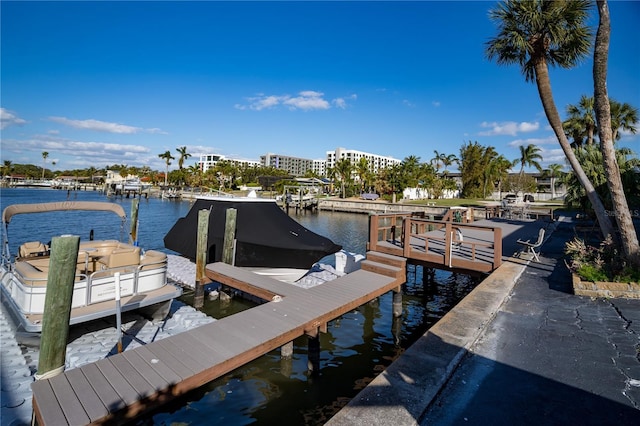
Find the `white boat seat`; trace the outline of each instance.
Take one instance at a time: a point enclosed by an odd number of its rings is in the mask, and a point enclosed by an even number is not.
[[[34,241],[30,242],[26,242],[22,244],[19,248],[19,257],[27,257],[47,254],[49,249],[47,245],[39,241]]]
[[[529,239],[525,241],[518,239],[517,242],[523,246],[523,250],[520,254],[524,252],[531,253],[537,262],[540,262],[538,255],[539,253],[539,248],[542,244],[544,240],[545,230],[544,228],[540,228],[537,241],[531,243]],[[538,249],[538,251],[535,250]]]

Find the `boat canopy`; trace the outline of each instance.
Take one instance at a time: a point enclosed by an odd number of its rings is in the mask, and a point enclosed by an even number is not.
[[[206,263],[221,261],[225,231],[226,209],[233,208],[237,210],[236,229],[235,266],[246,267],[263,267],[308,269],[323,257],[338,251],[342,248],[330,240],[309,230],[290,217],[272,200],[253,198],[198,198],[186,216],[179,219],[164,238],[165,247],[195,261],[197,248],[198,218],[200,210],[210,210],[207,243]]]
[[[126,214],[122,206],[113,203],[103,202],[75,201],[65,201],[63,202],[35,203],[29,204],[16,204],[6,207],[3,211],[2,218],[3,224],[8,224],[13,216],[18,214],[33,213],[44,213],[48,212],[73,210],[78,211],[110,211],[118,215],[122,220],[126,220]]]

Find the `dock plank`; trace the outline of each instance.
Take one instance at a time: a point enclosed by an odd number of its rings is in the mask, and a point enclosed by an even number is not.
[[[142,396],[137,391],[117,369],[108,358],[99,360],[95,364],[102,374],[105,379],[121,398],[126,405],[131,405],[137,402],[138,398]]]
[[[208,341],[203,339],[196,339],[189,331],[184,333],[180,333],[172,337],[171,342],[172,343],[181,348],[187,348],[191,354],[195,354],[195,358],[199,360],[205,357],[206,361],[203,361],[204,368],[208,367],[212,364],[218,363],[223,361],[227,358],[220,350],[220,345],[215,345],[218,347],[212,347],[207,344]]]
[[[170,385],[175,384],[182,380],[182,377],[170,366],[164,361],[160,359],[151,351],[145,345],[136,349],[135,351],[127,351],[125,353],[132,352],[139,356],[144,362],[150,366]]]
[[[77,368],[66,371],[66,376],[75,394],[80,401],[91,422],[96,421],[110,414],[91,384],[83,373],[81,369]]]
[[[71,424],[82,425],[90,423],[90,419],[85,411],[81,401],[77,398],[75,393],[66,376],[66,375],[61,374],[54,377],[50,380],[51,387],[56,396],[63,411],[67,422]]]
[[[182,363],[188,366],[196,373],[197,373],[207,368],[210,364],[191,353],[190,348],[183,347],[175,343],[174,339],[163,339],[156,342],[158,346],[162,347],[175,357],[180,359]]]
[[[34,412],[39,424],[45,426],[54,426],[63,425],[68,423],[62,407],[60,405],[53,389],[52,388],[50,380],[37,380],[32,385],[32,391],[39,396],[38,398],[34,398],[33,406],[34,408]]]
[[[159,345],[157,341],[143,346],[154,355],[152,359],[157,359],[161,362],[170,367],[180,378],[180,380],[184,380],[189,377],[190,377],[199,371],[183,363],[183,360],[168,351],[163,345]]]
[[[156,374],[151,368],[140,370],[132,366],[127,359],[121,354],[109,357],[108,359],[127,381],[136,391],[140,397],[146,397],[152,395],[158,390],[156,386],[152,385],[147,377]],[[161,389],[166,388],[166,383],[159,388]]]
[[[111,412],[118,411],[128,406],[119,394],[113,388],[110,383],[102,373],[95,363],[94,363],[79,367],[96,392],[105,407]]]
[[[148,363],[140,356],[138,351],[126,351],[122,353],[122,357],[135,369],[140,372],[144,377],[153,387],[157,391],[167,388],[171,383],[165,378],[155,369],[153,364]]]

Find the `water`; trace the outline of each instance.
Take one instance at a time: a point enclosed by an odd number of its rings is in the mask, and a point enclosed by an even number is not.
[[[307,372],[307,338],[302,336],[294,342],[294,357],[288,361],[281,360],[279,351],[274,351],[192,392],[139,421],[139,425],[212,424],[238,425],[251,424],[319,425],[324,423],[474,287],[478,282],[466,276],[437,271],[433,280],[426,279],[421,268],[409,268],[408,282],[403,289],[403,316],[397,319],[392,318],[392,295],[387,294],[329,323],[328,332],[321,335],[320,372],[314,376]],[[117,216],[101,218],[102,224],[88,223],[81,214],[74,218],[74,229],[61,228],[61,221],[44,221],[37,215],[17,215],[9,226],[12,254],[18,250],[15,244],[28,239],[45,240],[50,236],[73,233],[86,240],[92,228],[96,239],[120,237],[120,225]],[[348,251],[364,254],[366,245],[368,216],[333,212],[305,213],[294,216],[301,224],[341,245]],[[191,203],[150,198],[139,200],[139,241],[143,248],[164,250],[163,238],[176,220],[188,212]],[[108,200],[103,194],[96,192],[72,192],[37,189],[0,189],[1,208],[16,203],[72,200]],[[204,312],[218,318],[252,307],[252,303],[235,299],[229,307],[222,306],[219,301],[205,301]],[[129,213],[132,199],[109,198],[120,205]],[[191,304],[192,296],[188,291],[182,300]],[[43,227],[47,229],[44,237],[35,232]],[[128,235],[128,223],[123,235]]]

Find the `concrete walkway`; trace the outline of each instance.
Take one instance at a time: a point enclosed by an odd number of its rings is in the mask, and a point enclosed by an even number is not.
[[[572,295],[570,275],[562,259],[564,244],[574,236],[571,221],[563,217],[542,248],[541,263],[507,261],[429,331],[331,420],[327,425],[449,425],[467,424],[498,425],[609,425],[638,424],[640,417],[640,300],[593,299]]]

